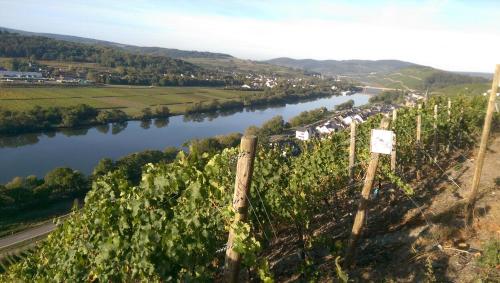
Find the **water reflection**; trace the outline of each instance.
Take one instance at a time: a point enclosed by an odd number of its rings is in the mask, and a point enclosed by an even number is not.
[[[169,118],[157,118],[156,120],[155,118],[154,124],[156,128],[164,128],[164,127],[168,126],[169,122]]]
[[[9,136],[1,137],[0,140],[0,148],[14,148],[35,144],[39,142],[39,137],[43,134],[39,133],[33,133],[31,134],[26,134],[14,136]]]
[[[116,135],[120,133],[126,129],[128,124],[128,122],[124,121],[126,122],[117,122],[112,124],[112,135]]]
[[[140,127],[143,129],[149,129],[151,127],[152,121],[153,120],[149,119],[147,120],[142,120],[140,123]]]
[[[110,130],[110,126],[109,124],[105,124],[103,125],[99,125],[95,127],[97,131],[103,134],[107,134]]]
[[[64,128],[60,130],[61,133],[67,137],[79,136],[86,135],[88,132],[89,128],[88,127],[86,128],[68,129]]]

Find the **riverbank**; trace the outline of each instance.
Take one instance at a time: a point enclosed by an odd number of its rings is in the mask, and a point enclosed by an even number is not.
[[[167,118],[173,115],[185,114],[194,115],[210,115],[222,112],[241,110],[246,107],[262,108],[276,105],[310,100],[339,94],[339,92],[329,89],[310,89],[306,88],[290,90],[274,89],[267,89],[261,92],[247,91],[223,90],[219,89],[219,96],[211,96],[200,94],[205,100],[170,103],[163,103],[151,104],[152,100],[147,95],[137,94],[137,89],[133,89],[135,94],[131,97],[137,97],[142,104],[136,102],[133,114],[125,112],[122,107],[116,106],[111,107],[97,106],[90,100],[78,100],[80,104],[67,106],[70,102],[64,100],[68,99],[73,100],[82,98],[82,96],[68,96],[67,92],[65,97],[27,97],[35,95],[44,89],[29,89],[26,93],[22,92],[23,88],[16,89],[22,93],[12,93],[5,89],[0,89],[0,100],[3,104],[0,110],[0,135],[11,135],[46,130],[71,129],[87,126],[102,125],[108,123],[123,122],[137,120],[145,121],[154,118]],[[68,88],[61,88],[57,91],[91,91],[96,89],[90,88],[73,89]],[[43,104],[40,100],[54,101],[53,105],[48,106]],[[182,99],[187,99],[192,95],[188,92],[182,92]],[[112,96],[102,96],[120,101],[125,97]],[[32,108],[22,110],[24,105],[20,101],[27,102]],[[171,106],[183,106],[182,110],[171,110]],[[139,110],[138,105],[144,105],[148,102],[147,106]],[[224,91],[224,95],[232,95],[228,97],[220,97]],[[5,104],[4,102],[14,102],[14,105]],[[202,89],[197,88],[198,92],[203,93]],[[117,87],[111,89],[124,90]],[[171,100],[173,95],[167,95]],[[63,101],[65,106],[59,105]],[[214,88],[210,91],[218,90]],[[50,93],[54,95],[58,93]]]

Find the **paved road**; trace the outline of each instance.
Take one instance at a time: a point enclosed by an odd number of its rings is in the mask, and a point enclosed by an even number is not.
[[[50,221],[50,222],[23,231],[0,239],[0,250],[32,239],[42,236],[46,235],[55,229],[58,226]]]

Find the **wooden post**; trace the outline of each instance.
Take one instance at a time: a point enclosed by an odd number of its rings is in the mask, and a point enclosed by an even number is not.
[[[450,141],[451,137],[450,132],[451,112],[451,101],[448,97],[447,113],[448,115],[447,122],[448,126],[447,137],[447,142],[446,153],[449,153],[450,151]]]
[[[350,130],[351,130],[350,134],[350,138],[349,157],[349,174],[351,185],[354,181],[354,173],[355,155],[356,127],[356,123],[357,122],[353,121],[350,126]]]
[[[392,127],[391,127],[394,132],[393,138],[393,142],[391,156],[391,171],[394,173],[396,173],[397,152],[396,147],[396,135],[395,133],[396,125],[395,125],[397,117],[397,111],[398,110],[394,109],[392,115],[392,121],[391,123]]]
[[[434,162],[437,162],[438,148],[438,137],[437,130],[438,112],[438,104],[434,105],[434,118],[433,127],[434,135],[433,144],[433,148]]]
[[[462,148],[462,132],[459,130],[458,131],[457,136],[458,134],[457,140],[457,144],[458,148]],[[461,107],[459,116],[460,114],[458,125],[459,129],[463,126],[463,117],[464,111]]]
[[[379,157],[380,153],[371,153],[370,163],[368,167],[366,176],[361,194],[361,198],[355,218],[346,253],[345,262],[345,266],[348,267],[351,265],[353,257],[357,242],[361,234],[367,211],[369,202],[369,199],[374,181],[375,176],[378,165]],[[389,126],[389,121],[386,117],[381,122],[380,129],[385,129]]]
[[[245,136],[241,138],[240,152],[237,164],[237,168],[234,194],[233,199],[233,207],[236,212],[232,227],[230,228],[225,259],[224,272],[224,282],[238,282],[239,273],[240,269],[241,255],[237,252],[233,250],[233,246],[235,238],[234,225],[241,221],[246,221],[248,212],[248,201],[250,197],[250,187],[253,170],[253,166],[257,143],[257,138],[254,136]]]
[[[498,91],[498,87],[500,78],[500,63],[496,67],[495,74],[494,76],[486,114],[482,133],[479,151],[477,156],[475,169],[473,178],[471,191],[469,196],[468,201],[466,208],[466,220],[468,225],[472,224],[474,208],[478,191],[481,175],[483,165],[487,147],[487,143],[488,139],[490,133],[496,95]]]
[[[417,126],[416,129],[416,179],[420,181],[421,175],[421,170],[420,172],[421,162],[421,135],[421,111],[422,105],[418,104]]]

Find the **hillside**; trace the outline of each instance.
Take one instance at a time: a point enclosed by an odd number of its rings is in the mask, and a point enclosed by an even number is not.
[[[271,64],[310,71],[332,76],[337,76],[364,84],[376,86],[409,90],[416,90],[437,89],[460,84],[479,84],[488,82],[492,75],[484,73],[458,72],[450,72],[416,64],[397,60],[345,60],[341,61],[333,60],[319,60],[305,59],[299,60],[288,58],[277,58],[266,61]]]
[[[436,69],[430,67],[418,66],[407,67],[392,72],[357,76],[357,79],[368,84],[374,84],[392,88],[396,88],[410,90],[418,90],[423,91],[428,89],[432,91],[452,86],[468,84],[484,84],[488,82],[488,80],[482,77],[476,77],[449,72]]]
[[[227,54],[197,51],[189,51],[169,48],[155,47],[144,47],[113,42],[89,38],[68,35],[64,35],[48,33],[39,33],[1,27],[0,30],[27,36],[39,36],[76,43],[109,47],[118,48],[131,52],[146,55],[171,57],[175,59],[188,58],[232,58],[232,56]]]
[[[375,72],[391,72],[403,68],[413,66],[420,66],[413,63],[396,60],[332,60],[295,59],[283,57],[265,61],[265,62],[276,65],[322,73],[326,75],[338,75],[367,74]]]
[[[11,33],[15,33],[26,37],[33,38],[41,37],[76,44],[83,44],[89,46],[117,50],[128,53],[158,57],[165,57],[182,60],[214,72],[246,73],[250,72],[262,74],[276,74],[286,76],[300,76],[304,74],[304,71],[294,70],[290,68],[262,62],[249,60],[239,59],[228,54],[200,51],[191,51],[159,47],[145,47],[119,43],[89,38],[68,35],[64,35],[48,33],[39,33],[0,27],[0,32],[5,31]]]
[[[348,282],[347,277],[356,282],[470,282],[474,280],[494,278],[497,264],[494,246],[499,244],[495,237],[498,227],[494,221],[499,213],[494,205],[498,200],[494,180],[498,173],[493,170],[486,170],[472,230],[465,230],[461,213],[469,189],[462,183],[470,180],[474,160],[469,160],[469,148],[474,146],[474,139],[464,141],[462,137],[476,137],[486,101],[483,97],[463,98],[454,97],[449,119],[434,130],[432,125],[434,105],[446,105],[446,99],[431,99],[420,111],[415,108],[401,108],[392,126],[397,136],[397,170],[391,170],[388,156],[370,158],[369,133],[381,123],[382,116],[373,116],[356,129],[354,172],[352,181],[346,169],[350,161],[347,149],[350,139],[348,132],[342,131],[326,139],[312,141],[297,154],[293,154],[290,148],[260,143],[252,167],[248,217],[243,221],[231,221],[237,216],[231,206],[236,175],[241,159],[248,155],[234,147],[215,153],[205,153],[201,156],[180,154],[169,164],[146,164],[139,186],[130,182],[121,171],[112,172],[97,179],[86,197],[84,206],[74,213],[42,244],[35,248],[0,276],[0,281],[12,282],[25,281],[192,281],[201,282],[220,281],[229,226],[234,236],[234,248],[242,257],[241,282],[271,282],[272,277],[278,282],[303,282],[306,278],[320,282]],[[349,233],[355,213],[368,210],[364,231],[357,235],[354,247],[359,252],[354,265],[339,266],[348,254]],[[371,188],[373,181],[364,181],[369,167],[377,177],[376,187],[360,196],[359,187],[363,184]],[[420,153],[414,151],[417,114],[422,121]],[[495,168],[498,158],[489,155],[486,168]],[[416,181],[417,171],[426,173],[424,178]],[[499,147],[496,142],[491,144],[494,151]]]
[[[247,60],[236,58],[235,57],[229,58],[196,58],[193,57],[189,58],[182,58],[189,62],[204,68],[212,70],[217,70],[227,72],[250,72],[264,74],[277,74],[283,76],[301,76],[308,73],[307,71],[294,69],[286,67],[275,65],[257,61]]]
[[[0,57],[29,58],[36,60],[56,60],[86,63],[96,63],[102,66],[114,68],[115,67],[125,67],[132,68],[150,73],[177,73],[186,72],[190,73],[200,71],[200,68],[188,62],[163,56],[140,55],[124,51],[114,48],[96,45],[91,45],[80,43],[76,43],[39,36],[28,36],[12,33],[0,31]]]

